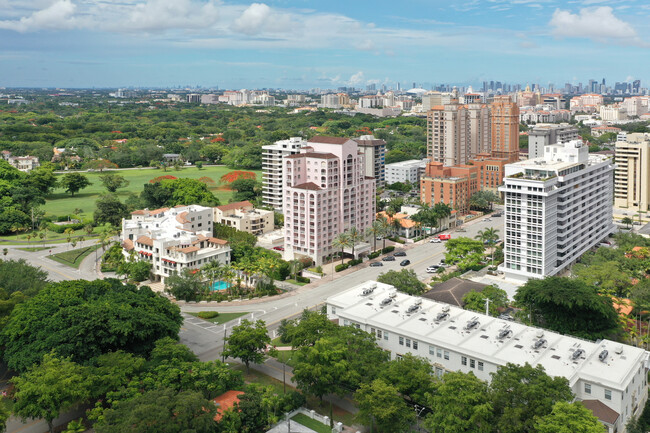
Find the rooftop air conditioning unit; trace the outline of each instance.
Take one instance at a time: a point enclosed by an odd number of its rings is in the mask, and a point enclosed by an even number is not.
[[[546,344],[546,340],[542,338],[541,338],[534,342],[533,349],[537,350],[541,348]]]
[[[608,357],[608,352],[607,350],[603,350],[599,355],[599,360],[602,362],[606,362],[606,361]]]
[[[615,349],[615,353],[620,355],[621,354],[623,353],[623,345],[618,345]]]
[[[544,332],[542,330],[538,330],[536,334],[537,339],[538,338],[542,338],[544,336]]]
[[[447,311],[448,313],[450,309],[449,305],[446,305],[442,307],[442,311],[446,313]]]

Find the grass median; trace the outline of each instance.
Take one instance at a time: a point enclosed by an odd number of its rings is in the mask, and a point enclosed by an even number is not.
[[[48,258],[65,265],[74,268],[78,269],[82,261],[89,255],[101,247],[101,245],[91,245],[91,246],[58,253],[48,256]]]

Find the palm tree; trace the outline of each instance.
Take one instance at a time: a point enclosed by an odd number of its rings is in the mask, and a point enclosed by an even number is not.
[[[625,218],[622,218],[621,222],[626,225],[626,228],[629,229],[631,224],[633,223],[633,221],[632,219],[628,217],[623,217]]]
[[[349,240],[349,246],[351,246],[353,259],[356,259],[355,252],[355,246],[363,240],[363,234],[354,226],[352,226],[347,232]]]
[[[390,226],[387,218],[386,217],[382,217],[377,221],[379,221],[381,228],[381,234],[383,239],[383,245],[382,249],[386,249],[386,236],[388,236]]]
[[[344,250],[350,243],[349,237],[347,233],[343,232],[336,236],[332,241],[332,248],[341,250],[341,264],[343,264],[344,256],[343,258]]]
[[[373,252],[376,251],[376,243],[377,237],[382,235],[383,229],[382,224],[380,220],[375,220],[371,225],[371,226],[366,229],[366,236],[372,236],[373,240]]]
[[[297,273],[301,271],[303,268],[303,264],[300,260],[294,259],[289,263],[289,267],[290,271],[293,275],[293,279],[296,280],[297,278]]]
[[[401,221],[401,220],[397,218],[393,218],[393,219],[391,222],[393,234],[398,237],[399,237],[399,233],[402,228]]]
[[[218,260],[213,260],[208,263],[201,268],[201,270],[210,283],[209,288],[211,291],[216,281],[220,279],[221,276],[224,271],[224,267]]]
[[[484,230],[480,230],[475,238],[475,239],[479,240],[488,245],[491,249],[491,256],[492,266],[494,265],[493,261],[494,261],[494,249],[495,244],[498,239],[498,235],[497,234],[499,230],[490,227]]]

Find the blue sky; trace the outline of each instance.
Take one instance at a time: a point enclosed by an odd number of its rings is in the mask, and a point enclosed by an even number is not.
[[[520,83],[563,84],[606,78],[609,83],[639,78],[647,86],[650,67],[650,4],[643,0],[452,0],[448,1],[426,0],[327,0],[271,0],[257,3],[220,0],[0,0],[0,87],[103,87],[201,85],[205,87],[236,88],[276,87],[302,89],[315,87],[364,86],[370,83],[393,85],[398,81],[407,88],[416,83],[476,84],[486,80]]]

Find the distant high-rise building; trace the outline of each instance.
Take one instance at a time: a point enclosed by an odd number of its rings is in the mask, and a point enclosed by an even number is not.
[[[634,80],[632,84],[632,92],[636,94],[640,93],[640,80]]]
[[[636,211],[647,212],[650,208],[650,135],[641,133],[625,134],[624,139],[616,141],[615,197],[615,206]]]
[[[491,139],[492,155],[501,158],[506,158],[512,161],[517,161],[519,154],[519,109],[516,103],[512,102],[510,96],[496,96],[490,106],[492,120],[491,125]]]
[[[427,157],[435,161],[441,162],[446,166],[451,166],[467,163],[471,153],[470,146],[470,125],[468,113],[466,106],[455,103],[442,106],[435,106],[427,113]]]
[[[574,126],[566,123],[558,124],[548,124],[540,123],[528,132],[528,157],[531,159],[543,156],[544,148],[549,145],[565,143],[572,140],[576,140],[580,138],[578,129]]]
[[[280,140],[271,145],[262,146],[262,168],[263,172],[262,183],[262,193],[263,205],[274,208],[278,213],[282,211],[283,196],[282,195],[283,161],[284,157],[299,153],[300,149],[308,143],[300,137],[293,137],[287,140]]]
[[[401,83],[399,82],[397,82],[396,89],[397,91],[401,91]]]
[[[375,83],[371,83],[366,86],[366,90],[369,91],[376,91],[376,85]]]
[[[386,145],[386,141],[380,139],[376,139],[373,135],[366,135],[353,140],[359,145],[359,152],[364,155],[364,175],[375,179],[377,188],[383,187],[385,185],[386,177],[385,161]]]
[[[481,153],[491,153],[491,148],[490,144],[491,136],[491,130],[490,113],[488,105],[481,103],[471,103],[467,105],[467,112],[468,116],[470,133],[469,136],[469,158],[474,158]]]

